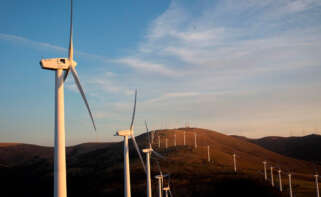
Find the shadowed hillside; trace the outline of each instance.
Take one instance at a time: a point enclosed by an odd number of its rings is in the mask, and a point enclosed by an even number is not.
[[[299,137],[266,137],[258,139],[253,139],[240,137],[250,142],[254,143],[274,152],[291,157],[304,160],[317,162],[319,163],[321,162],[321,158],[320,154],[321,150],[321,135],[312,134],[307,136]]]
[[[164,173],[171,173],[171,185],[174,196],[249,196],[259,196],[263,197],[282,196],[276,188],[271,188],[269,182],[264,182],[262,161],[265,160],[284,169],[296,169],[297,177],[303,180],[294,180],[294,188],[297,196],[313,195],[313,183],[306,174],[311,174],[314,169],[312,163],[297,160],[274,153],[250,142],[221,134],[217,132],[203,129],[185,128],[184,129],[162,130],[156,131],[152,147],[169,159],[160,161],[160,165]],[[68,196],[123,196],[123,170],[122,143],[115,143],[85,144],[67,148]],[[38,156],[36,150],[24,152],[30,158],[39,157],[31,162],[27,159],[23,162],[12,163],[16,160],[11,159],[10,165],[0,165],[0,172],[4,178],[0,180],[5,194],[12,196],[51,196],[53,192],[53,179],[52,148],[40,147],[36,146],[41,150]],[[145,196],[145,175],[133,146],[130,141],[132,196]],[[0,152],[6,147],[7,158],[17,158],[21,152],[16,146],[0,146]],[[136,138],[141,148],[146,147],[147,135],[143,134]],[[235,151],[237,155],[237,162],[238,174],[233,173],[233,162],[232,155]],[[152,159],[152,176],[159,174],[156,163]],[[211,163],[207,161],[207,145],[210,145]],[[287,190],[287,178],[285,173],[283,179],[285,191]],[[152,183],[154,195],[156,195],[156,183],[155,178]],[[197,132],[197,149],[194,148],[194,136]],[[183,146],[183,137],[185,131],[187,146]],[[165,149],[165,138],[168,138],[168,149]],[[161,141],[160,148],[158,148],[158,135]],[[174,143],[174,134],[177,139],[175,148]],[[5,160],[0,153],[1,162]],[[284,191],[283,196],[289,196]]]

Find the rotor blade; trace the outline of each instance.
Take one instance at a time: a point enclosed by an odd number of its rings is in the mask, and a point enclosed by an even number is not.
[[[169,190],[170,197],[173,197],[171,190],[169,188],[168,192]]]
[[[141,152],[136,141],[134,136],[132,132],[131,137],[133,142],[136,150],[138,154],[144,169],[145,173],[147,173],[146,170],[145,164],[143,158],[141,154]]]
[[[135,93],[134,107],[133,110],[132,119],[130,127],[130,130],[134,129],[133,128],[134,121],[135,117],[136,105],[137,94],[137,90],[136,88]]]
[[[152,153],[156,155],[154,156],[158,156],[157,157],[162,159],[165,160],[167,159],[159,153],[153,150]]]
[[[148,138],[148,140],[149,146],[151,144],[150,133],[148,129],[147,122],[145,119],[145,125]]]
[[[66,80],[69,73],[70,67],[69,69],[65,71],[64,76],[64,82]]]
[[[75,66],[70,66],[70,68],[72,72],[72,74],[74,78],[79,91],[80,91],[82,97],[84,101],[88,111],[93,124],[93,126],[96,132],[96,128],[95,124],[91,111],[89,107],[89,105],[84,92],[81,86],[77,72],[75,68],[73,67]]]
[[[69,60],[73,60],[73,41],[72,37],[73,31],[72,24],[74,23],[72,23],[73,7],[73,1],[71,0],[71,8],[70,23],[70,33],[69,48]]]
[[[163,176],[163,174],[159,164],[158,160],[155,159],[157,166],[161,176]]]

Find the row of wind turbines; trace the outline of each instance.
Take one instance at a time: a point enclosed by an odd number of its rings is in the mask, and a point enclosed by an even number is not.
[[[69,41],[68,58],[61,57],[59,58],[41,59],[40,64],[43,69],[55,71],[55,118],[54,141],[54,197],[67,197],[66,170],[65,132],[64,107],[64,83],[70,72],[71,72],[77,87],[81,95],[88,112],[95,131],[96,129],[95,123],[87,100],[76,69],[77,63],[73,57],[74,52],[73,45],[73,30],[72,15],[73,8],[71,0],[70,29]],[[124,140],[124,197],[131,197],[130,171],[129,162],[129,152],[128,139],[130,136],[137,152],[146,175],[146,187],[148,197],[152,197],[151,183],[150,160],[152,155],[160,159],[167,159],[152,149],[150,138],[149,139],[149,146],[141,151],[146,154],[146,161],[144,161],[134,135],[134,123],[136,107],[137,91],[135,91],[135,99],[133,112],[130,127],[128,130],[121,130],[116,132],[116,136],[122,136]],[[164,191],[165,196],[172,195],[170,188],[170,175],[163,174],[160,168],[157,159],[156,162],[159,168],[160,174],[154,177],[158,180],[158,196],[161,197]],[[234,152],[233,157],[234,171],[237,172],[236,154]],[[315,182],[317,189],[317,197],[319,197],[318,179],[318,175],[315,175]],[[289,173],[290,193],[290,197],[293,197],[291,183],[291,173]],[[271,165],[271,178],[272,186],[274,186],[273,172],[273,168]],[[197,134],[195,133],[194,147],[197,148]],[[208,146],[208,161],[211,162],[210,153],[210,146]],[[267,180],[266,169],[266,163],[264,163],[265,180]],[[167,186],[164,186],[164,178],[168,178]],[[186,145],[186,136],[184,132],[184,145]],[[147,124],[145,121],[146,130],[149,135]],[[282,183],[280,180],[280,189],[282,192]],[[166,139],[166,149],[168,146],[168,142]],[[158,145],[160,148],[160,138],[158,138],[159,143]],[[175,136],[175,147],[176,145],[176,134]],[[279,169],[279,178],[281,173]]]
[[[71,0],[70,15],[70,30],[69,41],[68,58],[61,57],[59,58],[41,59],[40,64],[42,69],[55,71],[55,113],[54,146],[54,197],[67,197],[66,170],[66,162],[65,139],[64,101],[64,83],[69,73],[71,71],[77,87],[84,101],[95,131],[96,129],[95,123],[87,100],[83,88],[82,88],[78,74],[76,70],[77,63],[73,58],[74,51],[73,46],[73,25],[72,21],[73,17],[73,2]],[[135,92],[135,101],[130,128],[126,130],[117,131],[115,135],[124,137],[124,196],[131,197],[130,171],[129,164],[129,153],[128,138],[131,137],[142,164],[142,165],[147,176],[147,196],[151,196],[151,184],[150,161],[151,154],[163,159],[165,159],[164,157],[152,149],[151,144],[142,151],[146,154],[146,166],[134,135],[134,123],[136,107],[137,89]],[[163,181],[164,177],[168,177],[170,175],[164,175],[160,170],[160,175],[154,177],[159,180],[161,187],[159,187],[159,196],[161,196],[163,189],[167,197],[171,192],[169,185],[163,188]],[[147,123],[146,124],[147,133],[148,132]]]

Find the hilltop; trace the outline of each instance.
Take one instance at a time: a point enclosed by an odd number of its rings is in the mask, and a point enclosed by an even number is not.
[[[296,171],[297,182],[295,182],[296,196],[303,196],[310,195],[315,191],[309,187],[314,185],[309,176],[313,172],[315,165],[312,163],[280,155],[248,141],[225,135],[215,131],[195,128],[180,128],[182,129],[160,130],[155,131],[155,137],[153,143],[153,148],[168,158],[164,161],[159,162],[164,173],[170,173],[174,196],[232,196],[236,195],[245,196],[283,196],[277,190],[270,187],[269,182],[264,182],[262,160],[268,160],[270,165]],[[67,149],[68,196],[123,196],[122,142],[117,143],[81,144]],[[1,180],[0,184],[4,186],[4,193],[10,192],[10,196],[19,196],[28,194],[30,196],[51,196],[53,191],[52,178],[53,165],[52,160],[52,148],[34,146],[32,150],[39,149],[39,156],[36,151],[27,151],[28,158],[39,158],[15,163],[11,159],[11,164],[6,167],[0,167],[0,172],[5,178]],[[131,141],[130,148],[132,191],[132,196],[145,196],[145,176]],[[11,158],[17,158],[21,151],[16,148],[20,146],[0,146],[0,152],[5,147]],[[147,134],[142,134],[136,138],[138,143],[141,148],[147,145]],[[233,152],[237,154],[238,173],[234,174],[232,156]],[[159,174],[158,168],[152,159],[152,176]],[[211,162],[207,162],[207,148],[208,144],[210,148]],[[197,133],[197,148],[194,148],[194,133]],[[183,146],[183,135],[186,131],[186,142],[187,146]],[[165,149],[165,138],[168,138],[168,149]],[[156,183],[153,179],[153,190],[155,196]],[[174,134],[177,138],[177,147],[174,146]],[[158,135],[161,140],[161,148],[158,148]],[[285,173],[282,180],[287,184],[287,178]],[[6,160],[0,154],[0,161]],[[18,186],[19,190],[15,190]]]
[[[307,136],[297,137],[281,137],[273,136],[256,139],[247,138],[238,136],[235,136],[240,138],[261,146],[267,149],[277,153],[298,159],[317,162],[320,163],[321,161],[320,153],[321,151],[321,135],[312,134]]]

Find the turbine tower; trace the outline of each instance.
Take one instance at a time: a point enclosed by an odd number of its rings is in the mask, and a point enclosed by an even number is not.
[[[210,163],[211,160],[210,155],[210,148],[209,144],[207,148],[208,152],[207,150],[208,154],[208,162]]]
[[[152,149],[151,141],[150,139],[149,132],[146,120],[145,122],[146,132],[147,132],[149,141],[149,147],[145,149],[143,149],[143,151],[146,155],[146,164],[147,168],[146,172],[147,184],[147,197],[152,197],[151,179],[150,161],[150,158],[152,153],[156,155],[156,156],[160,158],[165,159],[164,157]]]
[[[184,147],[186,144],[186,131],[184,131],[184,139],[183,137]]]
[[[235,173],[237,173],[236,159],[236,155],[234,152],[233,156],[234,170]]]
[[[278,170],[279,180],[279,187],[281,193],[283,191],[282,184],[281,173],[281,169]]]
[[[288,174],[289,180],[289,193],[290,197],[293,197],[292,188],[292,183],[291,179],[292,177],[291,173]]]
[[[158,136],[158,148],[162,147],[161,146],[160,141],[160,136]]]
[[[274,187],[274,183],[273,174],[273,166],[270,167],[271,173],[271,181],[272,187]]]
[[[264,176],[266,182],[267,180],[267,171],[266,167],[267,161],[263,161],[264,169]]]
[[[158,181],[158,197],[162,197],[162,182],[163,176],[161,175],[156,175],[155,177]]]
[[[176,132],[174,135],[174,145],[176,148]]]
[[[320,197],[319,191],[318,180],[319,175],[317,174],[314,175],[315,179],[316,192],[316,196],[319,197]]]
[[[71,1],[70,27],[69,48],[69,53],[68,58],[58,58],[42,59],[40,62],[42,69],[53,70],[55,71],[55,110],[54,149],[54,197],[67,197],[66,174],[66,162],[65,139],[65,130],[64,107],[64,82],[68,75],[69,71],[71,71],[77,87],[84,101],[92,122],[95,130],[96,128],[92,114],[84,92],[79,79],[77,72],[75,68],[77,64],[73,58],[72,19],[72,0]]]
[[[135,116],[136,106],[137,94],[137,90],[135,90],[135,96],[134,105],[131,123],[130,125],[130,129],[128,130],[124,130],[118,131],[116,132],[116,136],[123,136],[124,138],[124,184],[124,196],[127,197],[131,197],[131,190],[130,177],[129,158],[129,154],[128,137],[131,136],[131,138],[134,144],[136,150],[138,154],[144,169],[144,170],[146,174],[146,169],[140,150],[135,139],[134,133],[133,129]]]
[[[197,133],[194,133],[194,144],[196,150],[197,148]]]

